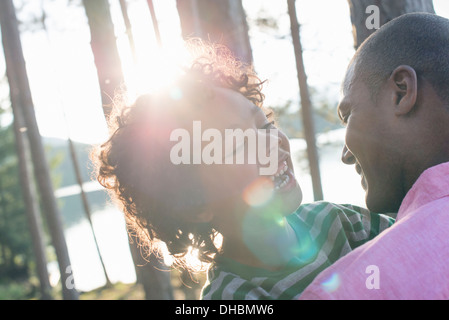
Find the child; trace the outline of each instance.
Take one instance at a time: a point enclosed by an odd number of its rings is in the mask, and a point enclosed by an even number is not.
[[[201,44],[197,45],[197,58],[175,84],[157,93],[141,96],[132,106],[121,106],[110,119],[111,133],[109,140],[100,147],[98,157],[98,181],[112,192],[122,206],[128,223],[132,225],[142,241],[152,249],[162,242],[178,263],[188,267],[190,253],[196,255],[201,262],[210,264],[208,282],[203,291],[202,299],[295,299],[319,272],[356,247],[371,239],[393,223],[387,216],[371,214],[360,208],[321,202],[301,206],[302,194],[294,174],[288,138],[273,125],[272,114],[263,109],[262,83],[252,69],[238,62],[222,46]]]

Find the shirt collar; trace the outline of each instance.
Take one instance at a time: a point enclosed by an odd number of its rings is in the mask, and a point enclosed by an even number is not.
[[[412,211],[426,204],[449,195],[449,162],[447,162],[442,164],[432,167],[424,171],[406,195],[398,211],[397,220],[399,220]]]

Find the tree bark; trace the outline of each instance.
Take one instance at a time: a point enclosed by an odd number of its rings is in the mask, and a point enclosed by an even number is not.
[[[153,3],[153,1],[151,0],[147,0],[148,5],[150,12],[150,14],[152,19],[153,27],[156,39],[159,46],[160,47],[162,47],[162,41],[160,33],[159,26]]]
[[[16,151],[18,157],[20,181],[23,196],[27,215],[28,223],[33,245],[33,251],[35,259],[38,278],[39,279],[41,296],[43,300],[49,300],[53,299],[51,294],[52,290],[49,280],[49,276],[47,266],[47,260],[45,247],[43,226],[36,191],[34,187],[34,182],[31,177],[31,171],[28,162],[29,157],[28,153],[29,147],[25,132],[22,132],[25,126],[19,111],[19,106],[13,107],[14,113],[14,128]],[[8,74],[8,78],[10,83],[10,96],[12,105],[17,105],[19,98],[19,93],[15,84],[11,86],[14,79],[13,75]]]
[[[371,5],[376,5],[379,9],[380,26],[381,26],[395,18],[407,13],[418,12],[436,13],[435,12],[432,0],[393,0],[395,1],[387,0],[348,0],[351,16],[351,21],[353,26],[354,46],[356,50],[361,45],[363,41],[376,31],[376,29],[368,29],[366,26],[366,19],[369,17],[370,13],[366,13],[367,7]]]
[[[78,299],[79,295],[74,286],[68,284],[72,283],[71,265],[63,229],[62,219],[54,195],[54,191],[50,176],[50,172],[37,122],[25,65],[16,15],[14,5],[12,0],[4,0],[0,2],[0,18],[3,46],[9,75],[16,79],[12,82],[13,90],[20,92],[19,99],[13,106],[16,107],[20,104],[20,111],[26,125],[34,169],[35,178],[37,183],[47,218],[53,246],[54,246],[60,270],[63,298],[70,300],[74,300]]]
[[[228,47],[238,59],[250,65],[253,61],[252,53],[248,31],[248,25],[246,19],[246,15],[243,7],[242,0],[177,0],[177,7],[182,29],[183,38],[198,37],[208,41],[221,43]]]
[[[295,0],[288,0],[288,10],[290,18],[293,44],[295,53],[297,72],[301,101],[301,108],[305,138],[307,146],[307,151],[314,196],[315,201],[323,200],[323,194],[320,175],[318,151],[316,146],[315,129],[313,115],[313,108],[311,103],[305,68],[303,58],[303,51],[300,39],[300,28],[297,17],[296,11]]]
[[[91,46],[94,57],[101,93],[102,101],[102,105],[105,117],[108,119],[112,108],[112,103],[115,93],[122,86],[124,79],[120,59],[116,43],[116,39],[108,0],[83,0],[83,3],[90,28],[91,38]]]
[[[132,235],[130,242],[131,254],[134,261],[137,280],[143,287],[146,300],[172,300],[174,299],[171,281],[170,271],[161,259],[153,254],[144,259],[136,238]]]
[[[137,63],[137,55],[134,37],[133,35],[131,22],[128,13],[128,8],[127,1],[125,0],[119,0],[121,9],[122,15],[126,29],[126,32],[130,46],[131,53],[132,53],[134,65],[135,64]]]

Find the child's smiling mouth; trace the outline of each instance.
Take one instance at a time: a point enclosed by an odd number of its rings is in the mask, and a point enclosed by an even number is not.
[[[293,172],[289,167],[289,166],[286,160],[282,161],[280,164],[277,171],[274,175],[270,176],[271,182],[272,180],[274,190],[277,191],[286,191],[290,189],[291,184],[295,179]],[[290,188],[285,188],[288,186]]]

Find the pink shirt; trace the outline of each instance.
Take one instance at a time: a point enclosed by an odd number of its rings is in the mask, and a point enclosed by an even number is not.
[[[449,299],[449,162],[432,167],[425,171],[419,178],[405,197],[398,212],[396,223],[374,239],[350,253],[322,272],[302,294],[299,299],[438,299]]]

